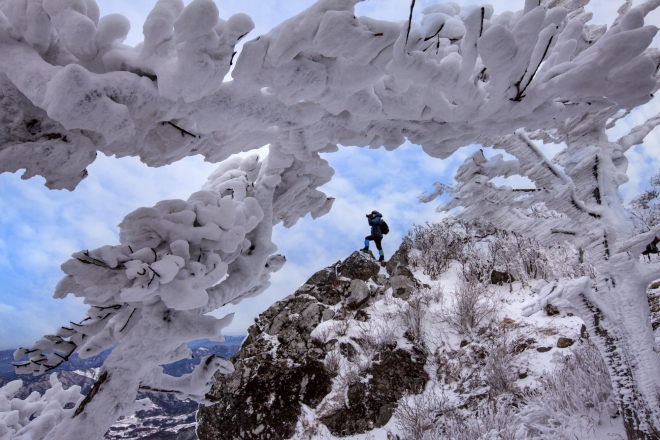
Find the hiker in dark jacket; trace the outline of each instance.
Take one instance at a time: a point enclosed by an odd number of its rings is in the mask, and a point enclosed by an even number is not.
[[[366,216],[371,227],[371,235],[365,237],[365,246],[361,251],[367,252],[369,249],[370,240],[374,241],[379,252],[379,261],[384,261],[384,253],[382,249],[381,243],[383,236],[381,230],[382,218],[382,214],[375,210],[368,214]]]
[[[657,245],[660,241],[660,238],[656,236],[652,242],[647,245],[645,251],[642,252],[642,255],[646,255],[650,261],[651,257],[649,255],[653,253],[656,254],[660,253],[658,249]]]

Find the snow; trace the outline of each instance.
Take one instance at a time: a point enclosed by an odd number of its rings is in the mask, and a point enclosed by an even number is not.
[[[549,316],[543,311],[527,316],[524,311],[526,305],[542,296],[539,287],[524,287],[519,281],[500,286],[493,285],[489,287],[499,302],[495,325],[508,328],[512,337],[519,336],[534,340],[532,346],[515,355],[512,365],[525,373],[525,377],[517,378],[515,387],[527,393],[541,386],[540,381],[556,370],[564,357],[571,357],[574,348],[557,348],[556,343],[559,336],[582,342],[581,329],[583,322],[580,318],[562,310],[559,315]],[[337,332],[337,322],[332,320],[320,323],[312,332],[311,337],[324,341],[333,339],[350,344],[356,338],[364,339],[366,334],[377,334],[379,325],[390,326],[398,348],[412,349],[411,342],[402,335],[407,331],[406,323],[399,319],[401,310],[406,307],[406,301],[392,297],[389,290],[364,309],[371,318],[364,323],[349,319],[345,331]],[[460,350],[465,341],[464,336],[456,334],[444,321],[442,317],[453,298],[454,292],[461,283],[459,262],[453,262],[448,270],[434,281],[420,270],[414,272],[415,277],[430,286],[429,292],[436,292],[436,300],[431,300],[424,314],[424,337],[430,353],[442,350]],[[330,440],[335,438],[318,419],[333,412],[345,401],[341,397],[346,392],[343,377],[351,374],[352,363],[343,361],[333,383],[333,390],[316,409],[303,406],[293,440],[313,437]],[[605,418],[596,411],[583,414],[573,414],[569,420],[561,420],[565,430],[582,439],[626,438],[621,418]],[[456,390],[451,390],[438,379],[437,367],[431,360],[425,367],[431,379],[420,396],[432,393],[440,393],[457,407],[464,403],[467,396]],[[365,433],[340,438],[359,439],[389,439],[393,435],[408,435],[398,426],[396,415],[384,426]],[[535,347],[552,347],[550,351],[538,352]],[[367,360],[360,358],[354,361],[355,365],[362,365]],[[358,356],[364,356],[359,349]]]
[[[143,25],[144,42],[135,48],[123,44],[129,21],[118,14],[101,18],[95,0],[48,0],[28,2],[0,0],[0,114],[4,129],[0,137],[0,172],[25,169],[24,178],[42,174],[48,187],[74,189],[97,154],[138,157],[149,166],[161,166],[198,153],[213,163],[270,144],[268,158],[232,158],[221,164],[203,189],[185,200],[168,200],[129,213],[120,226],[120,244],[77,253],[61,267],[66,275],[55,290],[56,299],[75,294],[91,306],[86,318],[17,351],[19,373],[45,373],[76,351],[84,358],[116,345],[103,370],[110,384],[83,410],[86,416],[62,422],[47,438],[99,438],[113,421],[135,409],[134,397],[143,381],[171,383],[156,368],[189,355],[184,342],[201,338],[218,338],[232,316],[216,319],[208,313],[262,292],[268,287],[270,274],[285,265],[270,237],[275,223],[290,227],[308,213],[315,219],[329,211],[334,201],[316,188],[329,181],[334,172],[318,153],[335,151],[338,144],[396,149],[408,138],[433,157],[444,158],[473,141],[503,149],[516,158],[472,156],[457,173],[458,188],[448,208],[465,207],[464,218],[482,218],[532,235],[544,244],[568,238],[596,259],[593,285],[578,279],[562,281],[562,298],[583,318],[591,335],[597,334],[593,313],[602,313],[606,330],[616,339],[620,357],[608,362],[624,410],[631,403],[630,392],[637,392],[658,421],[659,364],[644,298],[652,271],[618,248],[629,236],[617,187],[627,181],[625,151],[642,140],[659,122],[652,119],[615,143],[605,139],[607,119],[648,102],[658,87],[656,68],[660,52],[648,48],[658,29],[644,25],[644,16],[659,5],[653,0],[631,9],[611,28],[584,26],[589,18],[578,2],[525,2],[525,10],[496,14],[490,6],[462,8],[452,3],[426,7],[422,23],[395,23],[354,16],[355,0],[323,0],[246,44],[237,58],[233,48],[255,25],[244,13],[222,19],[212,0],[159,0]],[[203,378],[230,367],[212,358],[208,369],[175,384],[174,392],[203,398]],[[494,187],[491,178],[525,175],[539,190],[522,199],[511,187]],[[568,147],[550,162],[533,141],[565,141]],[[542,219],[525,214],[538,204],[565,215]],[[635,368],[635,384],[627,380],[626,368]],[[601,340],[598,347],[607,354],[607,341]],[[125,366],[138,357],[142,365]],[[232,66],[232,81],[223,81]]]

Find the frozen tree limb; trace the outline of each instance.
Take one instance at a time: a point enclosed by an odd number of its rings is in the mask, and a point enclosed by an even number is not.
[[[167,200],[129,214],[120,225],[120,244],[75,253],[62,267],[66,275],[54,292],[58,299],[73,293],[91,306],[84,320],[66,326],[15,353],[17,371],[41,374],[66,361],[73,352],[88,357],[114,346],[93,393],[44,437],[98,439],[117,418],[136,410],[136,394],[141,385],[201,397],[212,373],[230,367],[214,359],[188,379],[177,381],[157,374],[155,367],[189,356],[185,343],[197,338],[218,338],[233,316],[216,319],[209,312],[263,292],[285,261],[270,238],[275,223],[290,227],[308,212],[315,218],[328,212],[334,201],[318,190],[334,173],[318,152],[337,150],[336,144],[396,148],[409,139],[433,157],[444,158],[474,141],[506,149],[516,160],[476,153],[460,168],[451,206],[465,206],[464,217],[487,216],[494,224],[523,229],[541,241],[569,240],[595,258],[598,274],[589,287],[567,296],[583,318],[608,363],[629,433],[644,439],[659,422],[657,354],[648,350],[652,342],[642,272],[632,254],[616,251],[629,236],[617,187],[627,180],[625,150],[645,136],[655,121],[615,144],[604,135],[606,120],[649,101],[657,88],[658,52],[648,49],[658,29],[644,25],[644,16],[660,2],[651,0],[625,13],[614,27],[586,25],[590,18],[582,0],[527,0],[522,11],[497,15],[487,5],[462,12],[452,5],[431,5],[423,10],[421,23],[395,23],[354,16],[356,0],[323,0],[247,44],[236,58],[234,48],[254,25],[243,13],[222,20],[212,0],[159,0],[144,24],[144,43],[134,49],[122,43],[128,31],[128,20],[118,15],[102,17],[94,0],[0,1],[0,172],[27,169],[23,177],[45,176],[48,187],[74,189],[98,151],[108,155],[137,156],[149,166],[165,165],[197,153],[220,165],[205,187],[187,200]],[[550,162],[526,133],[537,139],[566,142],[567,148]],[[497,187],[490,180],[515,175],[528,176],[536,188]],[[270,143],[269,157],[228,158]],[[233,81],[222,81],[233,64]]]

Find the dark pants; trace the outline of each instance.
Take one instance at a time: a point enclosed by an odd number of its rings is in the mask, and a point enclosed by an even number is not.
[[[367,240],[374,241],[378,250],[382,250],[382,248],[381,244],[382,238],[381,236],[374,235],[370,235],[364,238]]]

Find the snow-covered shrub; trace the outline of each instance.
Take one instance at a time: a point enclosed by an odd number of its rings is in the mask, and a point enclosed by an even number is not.
[[[429,304],[430,304],[426,292],[420,291],[415,291],[410,297],[402,308],[400,316],[407,333],[413,341],[418,344],[420,348],[424,348],[426,344],[424,336],[425,336],[424,320]]]
[[[611,424],[617,420],[612,417],[619,417],[610,377],[605,364],[596,346],[587,340],[576,346],[568,356],[560,357],[556,369],[539,379],[539,388],[528,393],[520,412],[521,419],[529,430],[531,439],[574,439],[593,431],[594,427],[604,424]]]
[[[591,260],[587,252],[576,249],[570,242],[561,242],[557,243],[552,243],[547,246],[540,248],[537,263],[543,278],[547,280],[560,278],[571,279],[576,279],[582,277],[588,277],[594,280],[597,275],[595,266],[589,261]]]
[[[366,350],[378,351],[385,347],[395,345],[398,337],[398,329],[394,320],[379,320],[375,321],[370,320],[363,322],[357,322],[358,332],[358,339],[362,347]]]
[[[517,370],[513,368],[514,355],[512,342],[513,336],[503,330],[495,333],[493,337],[489,339],[485,345],[487,354],[486,363],[483,369],[484,378],[486,383],[489,387],[489,396],[494,397],[504,393],[510,392],[514,389],[517,378]]]
[[[408,235],[411,245],[412,252],[409,252],[409,257],[412,267],[422,269],[423,273],[434,279],[446,271],[453,260],[459,260],[465,246],[473,238],[469,230],[469,226],[451,219],[446,219],[438,223],[427,223],[423,225],[415,225]]]
[[[462,411],[450,411],[434,425],[433,435],[428,439],[465,440],[527,440],[528,438],[525,427],[520,422],[514,403],[505,399],[488,401],[478,407],[475,412],[469,413]]]
[[[469,335],[481,327],[488,326],[496,316],[499,309],[497,299],[493,292],[485,285],[473,279],[468,280],[461,280],[457,286],[456,289],[449,302],[441,312],[441,318],[448,326],[459,334],[464,335]]]
[[[436,424],[439,416],[453,409],[443,394],[439,395],[432,391],[426,391],[419,394],[413,394],[407,393],[399,400],[397,408],[393,416],[396,426],[402,434],[401,440],[431,440],[436,430]]]
[[[647,232],[655,228],[660,222],[660,172],[650,178],[649,181],[651,187],[633,198],[630,204],[628,211],[634,227],[634,234],[638,234]]]
[[[333,329],[334,333],[338,336],[346,336],[350,326],[350,323],[348,319],[339,319],[341,320],[337,320],[333,321]]]
[[[341,368],[341,364],[343,360],[338,348],[336,348],[330,351],[329,351],[324,360],[324,364],[326,368],[330,373],[334,374],[338,374]]]

